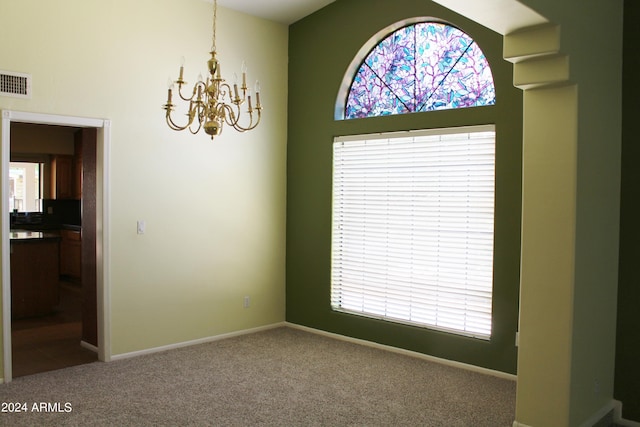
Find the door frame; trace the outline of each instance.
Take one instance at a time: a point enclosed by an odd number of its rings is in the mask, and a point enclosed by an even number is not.
[[[9,194],[9,178],[10,146],[10,126],[12,122],[66,126],[97,129],[97,167],[96,222],[97,233],[96,240],[97,298],[98,360],[103,361],[111,361],[110,324],[110,229],[110,194],[109,190],[110,174],[111,121],[103,119],[35,113],[7,110],[0,110],[1,114],[0,128],[1,138],[1,153],[0,168],[2,172],[0,182],[2,195]],[[2,291],[3,377],[2,382],[10,382],[12,378],[11,309],[10,246],[10,219],[8,198],[3,196],[0,205],[2,210],[0,216],[1,249],[2,255]]]

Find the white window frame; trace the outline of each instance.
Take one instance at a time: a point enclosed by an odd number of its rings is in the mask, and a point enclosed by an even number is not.
[[[10,161],[10,179],[12,187],[10,191],[15,191],[12,198],[10,193],[10,198],[9,205],[11,210],[17,212],[42,212],[42,205],[44,182],[44,162],[34,161]],[[14,177],[14,169],[22,169],[24,173],[22,182],[18,182],[17,176]]]
[[[333,310],[444,331],[487,340],[491,338],[492,316],[495,190],[495,125],[337,137],[334,141],[332,231],[331,306]]]

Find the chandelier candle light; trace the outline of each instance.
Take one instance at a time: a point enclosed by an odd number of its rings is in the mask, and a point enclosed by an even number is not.
[[[200,74],[190,97],[185,97],[182,93],[182,88],[187,82],[183,80],[184,64],[181,64],[178,79],[174,81],[169,79],[167,102],[163,107],[166,112],[166,120],[169,127],[174,130],[179,131],[187,129],[193,134],[198,133],[202,127],[206,134],[210,135],[212,139],[221,133],[225,123],[241,133],[253,129],[260,123],[262,107],[260,99],[260,88],[258,80],[255,86],[255,108],[252,104],[251,90],[246,85],[246,65],[242,64],[242,84],[238,88],[237,74],[232,88],[221,76],[221,67],[216,55],[216,34],[217,0],[213,1],[213,31],[211,57],[207,62],[209,74],[205,82]],[[171,116],[175,106],[172,102],[172,95],[177,84],[179,97],[189,105],[187,114],[188,120],[184,126],[177,125]],[[241,107],[246,102],[247,107],[248,119],[243,119],[244,124],[240,123],[242,114]]]

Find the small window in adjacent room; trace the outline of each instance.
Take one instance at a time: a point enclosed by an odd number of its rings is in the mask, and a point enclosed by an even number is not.
[[[331,305],[334,310],[436,329],[484,339],[490,339],[492,324],[495,159],[495,126],[477,126],[461,128],[341,137],[334,140],[333,176]]]
[[[43,183],[42,174],[44,164],[37,162],[10,162],[9,187],[9,207],[11,212],[42,212]]]

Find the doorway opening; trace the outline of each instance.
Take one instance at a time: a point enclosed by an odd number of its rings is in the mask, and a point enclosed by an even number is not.
[[[106,189],[109,156],[110,122],[105,120],[3,111],[0,129],[2,134],[2,265],[4,382],[10,381],[13,377],[85,363],[95,360],[110,361],[107,264],[108,193]],[[45,182],[42,200],[35,204],[37,212],[20,212],[16,209],[10,210],[11,184],[17,185],[10,177],[10,164],[15,160],[31,160],[46,159],[44,174],[40,167],[39,185]],[[65,134],[71,135],[71,143],[23,136]],[[51,285],[42,288],[48,279]],[[38,280],[31,280],[29,276],[37,276]],[[34,288],[33,283],[38,283],[41,288]],[[39,256],[42,261],[34,263]]]

